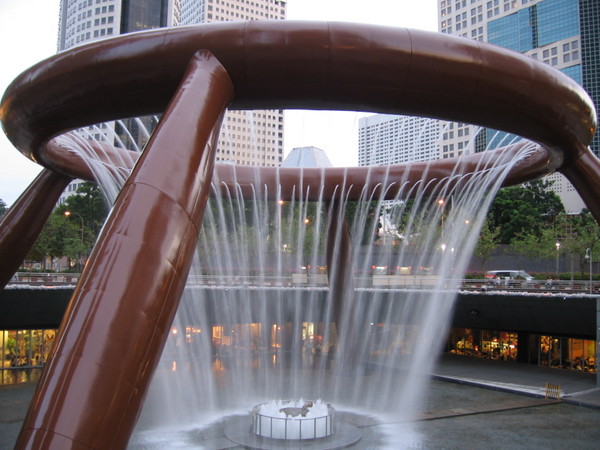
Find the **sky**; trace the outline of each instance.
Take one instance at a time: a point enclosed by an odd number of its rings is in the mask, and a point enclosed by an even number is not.
[[[56,51],[59,10],[59,0],[0,0],[0,95],[16,76],[39,61],[53,55]],[[437,31],[437,0],[288,0],[288,18],[302,20],[323,20],[357,22],[404,27],[433,31]],[[358,119],[368,114],[351,112],[307,111],[291,111],[286,111],[285,140],[285,156],[294,147],[315,146],[324,150],[334,166],[357,166],[357,141]],[[0,199],[10,206],[27,187],[39,172],[41,167],[22,156],[1,132],[0,137]]]

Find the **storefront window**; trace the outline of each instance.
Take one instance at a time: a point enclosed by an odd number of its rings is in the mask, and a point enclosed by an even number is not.
[[[539,348],[540,356],[540,365],[588,372],[596,372],[595,362],[595,341],[591,340],[563,338],[548,336],[540,336],[540,344]]]
[[[480,334],[480,330],[474,330],[466,328],[453,328],[451,332],[450,338],[451,352],[461,354],[476,356],[482,356],[480,349],[479,339],[474,336],[474,333]]]
[[[518,344],[518,334],[508,332],[493,330],[478,330],[462,328],[453,328],[450,337],[450,344],[452,353],[462,354],[492,359],[517,360]]]
[[[30,381],[31,369],[40,369],[47,361],[55,340],[56,330],[2,330],[0,333],[0,350],[2,357],[0,363],[0,369],[1,373],[0,384]]]
[[[595,341],[591,340],[575,339],[569,339],[569,368],[581,371],[590,372],[596,372],[596,364]]]

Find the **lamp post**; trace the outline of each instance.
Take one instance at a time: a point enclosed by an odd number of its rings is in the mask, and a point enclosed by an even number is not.
[[[556,256],[556,274],[558,278],[559,270],[559,253],[561,244],[558,240],[555,245],[556,245],[556,251],[557,249]]]
[[[441,227],[443,230],[444,226],[444,209],[445,201],[443,198],[439,198],[437,202],[440,207],[441,211]]]
[[[64,212],[64,216],[71,217],[69,216],[74,215],[78,216],[81,222],[81,239],[82,251],[83,253],[84,243],[84,221],[82,217],[82,216],[75,212],[69,211],[68,210]]]
[[[589,293],[592,294],[593,292],[593,275],[592,270],[593,272],[592,259],[592,255],[591,248],[586,248],[585,260],[589,262],[589,281],[590,279],[589,288]]]
[[[77,213],[70,211],[66,210],[64,213],[65,216],[70,217],[71,215],[75,215],[78,216],[81,222],[81,241],[83,247],[84,241],[84,221],[82,217],[82,216]]]

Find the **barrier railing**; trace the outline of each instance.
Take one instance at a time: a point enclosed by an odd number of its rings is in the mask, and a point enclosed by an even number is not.
[[[548,399],[553,399],[560,400],[561,396],[561,386],[556,384],[546,383],[545,386],[545,398]]]
[[[299,416],[295,417],[276,417],[260,414],[260,405],[254,407],[252,414],[252,432],[256,435],[272,439],[289,440],[310,440],[330,436],[334,431],[335,410],[329,406],[327,415],[312,418]]]
[[[549,281],[535,280],[531,281],[513,280],[503,280],[499,282],[495,282],[485,279],[446,280],[445,286],[459,286],[460,290],[483,291],[509,291],[594,294],[600,296],[600,281],[578,280],[555,280]],[[271,275],[265,276],[227,275],[220,274],[210,275],[189,275],[188,285],[241,286],[247,285],[252,286],[296,287],[327,286],[328,278],[326,274],[295,273],[285,276]],[[413,288],[432,288],[438,285],[440,281],[438,276],[432,275],[415,276],[411,275],[382,275],[376,274],[358,276],[354,277],[354,286],[361,288],[380,288],[384,289]],[[80,273],[52,273],[18,272],[10,280],[9,285],[53,286],[77,284]]]

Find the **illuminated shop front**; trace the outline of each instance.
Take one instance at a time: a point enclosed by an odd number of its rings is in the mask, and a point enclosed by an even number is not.
[[[554,368],[559,368],[591,372],[596,372],[595,358],[596,352],[596,341],[590,340],[523,333],[517,333],[495,330],[484,330],[468,328],[451,328],[448,344],[448,351],[452,353],[490,359],[501,359],[507,361],[516,361]],[[519,353],[519,343],[521,348],[521,353]]]
[[[513,360],[517,360],[518,340],[518,334],[493,330],[481,330],[465,328],[453,328],[450,333],[450,351],[453,353],[462,354],[484,358],[492,359]]]
[[[294,345],[306,355],[328,355],[334,358],[337,340],[335,325],[316,322],[303,322],[295,324],[288,323],[264,325],[259,323],[219,325],[210,326],[210,336],[205,336],[203,330],[198,326],[173,327],[164,351],[166,355],[173,356],[172,369],[177,370],[181,364],[175,355],[184,348],[193,361],[193,354],[202,352],[203,343],[210,345],[212,354],[217,357],[240,351],[254,354],[267,352],[274,355],[291,350]],[[594,373],[596,369],[596,342],[591,340],[495,330],[486,330],[471,328],[451,328],[446,351],[456,354],[507,361],[514,361],[553,368],[559,368]],[[0,384],[10,384],[36,380],[48,358],[55,340],[57,329],[38,329],[34,330],[0,330],[0,349],[2,356],[0,367]],[[409,352],[415,336],[411,327],[372,323],[363,338],[368,340],[373,356]],[[301,336],[297,342],[292,336]]]
[[[32,376],[31,369],[39,369],[43,367],[47,360],[55,340],[57,330],[40,329],[38,330],[4,330],[0,331],[0,349],[2,356],[2,360],[0,366],[0,384],[9,384],[17,382],[30,381]],[[34,372],[34,376],[38,372]]]
[[[564,368],[588,372],[596,372],[595,362],[596,347],[596,342],[592,340],[575,339],[540,335],[542,336],[536,336],[539,342],[537,360],[539,361],[539,365],[556,368]]]

